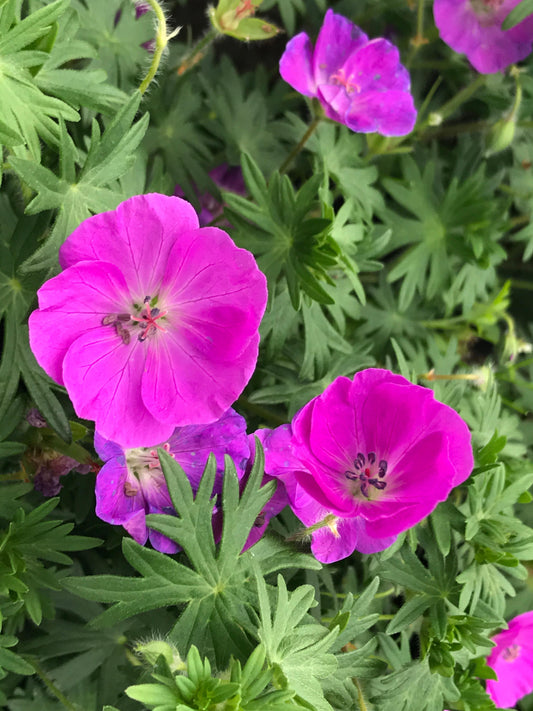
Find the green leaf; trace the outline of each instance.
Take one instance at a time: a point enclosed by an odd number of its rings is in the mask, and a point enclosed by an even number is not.
[[[15,157],[11,159],[12,167],[25,182],[37,193],[26,209],[29,214],[53,208],[59,209],[55,224],[47,240],[21,266],[21,272],[31,272],[56,267],[59,248],[69,234],[85,219],[93,214],[114,209],[125,196],[117,191],[116,180],[128,170],[135,160],[135,152],[145,133],[149,118],[147,113],[132,126],[141,98],[140,92],[135,92],[117,114],[101,137],[97,121],[93,122],[91,141],[85,162],[76,179],[72,182],[76,157],[74,147],[62,124],[61,131],[61,140],[63,147],[62,177],[58,177],[50,170],[27,160]]]
[[[278,575],[277,586],[277,602],[275,610],[272,610],[265,583],[261,575],[256,574],[258,590],[261,622],[259,637],[264,645],[268,664],[274,671],[282,687],[294,690],[310,707],[319,711],[332,711],[331,705],[326,701],[321,686],[320,680],[333,674],[337,667],[336,658],[328,651],[332,646],[338,634],[338,627],[330,631],[321,625],[311,622],[300,624],[309,609],[314,603],[314,589],[310,586],[304,585],[289,593],[283,578]]]
[[[530,15],[533,14],[533,0],[522,0],[519,4],[515,6],[505,18],[501,26],[503,30],[508,30],[516,26]]]
[[[53,428],[64,441],[68,443],[72,442],[72,434],[67,417],[57,398],[53,393],[49,384],[49,380],[38,364],[29,346],[28,328],[24,326],[21,330],[21,336],[17,344],[17,352],[21,374],[30,394],[36,405],[51,428]]]

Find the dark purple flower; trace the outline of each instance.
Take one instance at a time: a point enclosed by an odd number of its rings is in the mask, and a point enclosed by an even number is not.
[[[29,318],[30,344],[39,363],[48,374],[67,389],[78,416],[95,421],[101,435],[126,447],[153,446],[168,439],[177,426],[215,422],[242,392],[256,365],[259,341],[258,327],[267,301],[266,280],[249,251],[237,248],[229,235],[215,227],[199,228],[197,215],[190,204],[176,197],[151,194],[131,197],[114,210],[86,219],[67,239],[60,249],[61,273],[46,282],[38,292],[39,307]]]
[[[39,428],[43,428],[48,427],[48,423],[37,408],[31,408],[26,415],[26,419],[29,424],[33,427]]]
[[[435,0],[433,8],[435,21],[442,40],[457,52],[466,54],[467,58],[478,72],[486,74],[502,71],[508,66],[527,57],[532,50],[533,40],[533,14],[509,30],[503,30],[501,26],[504,19],[521,0]]]
[[[59,480],[73,470],[77,471],[78,473],[85,474],[91,470],[91,465],[80,464],[77,460],[50,450],[44,450],[36,461],[39,463],[33,480],[34,488],[46,497],[52,497],[57,495],[63,486]]]
[[[465,480],[472,470],[473,462],[469,431],[465,423],[453,409],[435,400],[432,390],[412,384],[402,377],[385,370],[370,369],[357,373],[353,380],[340,376],[319,396],[310,401],[293,419],[290,451],[293,461],[280,477],[286,486],[292,509],[307,527],[319,525],[312,533],[312,552],[321,562],[332,562],[348,556],[355,550],[368,554],[384,549],[392,544],[400,533],[413,526],[434,510],[438,503],[446,499],[451,489]]]
[[[410,89],[410,79],[407,71],[400,62],[398,49],[385,39],[380,38],[369,41],[365,33],[346,18],[329,9],[326,14],[314,49],[307,34],[302,32],[290,40],[280,61],[280,75],[297,91],[309,97],[315,97],[320,101],[328,117],[347,126],[355,132],[376,132],[388,136],[398,136],[407,134],[413,129],[416,119],[416,111]]]
[[[232,192],[244,196],[246,193],[246,188],[240,166],[229,166],[226,162],[209,171],[209,176],[218,188],[225,191]],[[216,197],[207,192],[199,193],[194,185],[200,205],[199,222],[201,227],[207,226],[215,219],[221,216],[225,205]],[[184,197],[184,193],[180,185],[175,185],[174,195],[178,197]]]
[[[123,526],[138,543],[144,545],[148,538],[155,549],[167,553],[175,553],[178,549],[177,544],[154,530],[147,530],[145,518],[148,513],[175,514],[155,448],[124,449],[113,442],[106,440],[95,432],[95,450],[105,463],[97,477],[96,484],[96,513],[103,520],[109,523]],[[195,492],[198,488],[209,454],[214,452],[217,462],[217,472],[214,490],[215,494],[221,493],[224,468],[224,455],[228,454],[233,459],[239,476],[243,475],[250,452],[244,419],[230,408],[218,421],[208,425],[194,425],[177,428],[165,443],[161,445],[184,469]]]

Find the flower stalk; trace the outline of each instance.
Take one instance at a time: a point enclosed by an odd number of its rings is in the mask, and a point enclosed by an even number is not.
[[[167,25],[165,15],[160,4],[155,0],[147,0],[157,19],[157,28],[155,40],[155,47],[150,67],[145,77],[139,87],[139,92],[143,95],[154,78],[158,70],[163,53],[171,39],[177,35],[182,27],[178,27],[168,35]]]

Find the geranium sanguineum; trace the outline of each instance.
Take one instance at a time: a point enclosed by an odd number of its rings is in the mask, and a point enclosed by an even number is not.
[[[280,61],[280,73],[284,80],[303,95],[318,98],[328,117],[346,125],[355,132],[377,132],[386,136],[398,136],[407,134],[413,129],[416,119],[416,111],[410,89],[410,74],[400,62],[398,49],[382,37],[370,41],[364,32],[345,17],[335,13],[330,9],[326,14],[314,48],[307,34],[302,32],[290,40]]]
[[[156,531],[147,529],[145,517],[149,513],[160,513],[176,515],[160,464],[156,448],[142,448],[124,449],[115,443],[107,440],[96,431],[95,438],[95,450],[105,463],[97,476],[96,485],[96,513],[102,520],[115,525],[122,525],[141,546],[149,539],[153,547],[165,553],[175,553],[178,549],[177,544]],[[238,475],[242,477],[250,454],[245,420],[230,408],[218,421],[208,425],[193,425],[176,428],[168,440],[160,445],[165,450],[179,463],[186,473],[194,492],[198,487],[209,455],[212,451],[216,458],[217,470],[214,487],[214,494],[221,494],[224,469],[224,455],[228,454],[234,461]]]
[[[511,29],[505,30],[500,26],[510,12],[522,0],[435,0],[433,8],[435,21],[442,40],[457,52],[465,54],[472,65],[480,73],[487,74],[502,71],[508,66],[525,58],[531,53],[533,42],[533,14]]]
[[[153,194],[132,197],[111,211],[86,219],[67,239],[60,250],[61,273],[44,284],[38,292],[39,307],[29,318],[30,344],[39,364],[57,382],[66,387],[78,416],[95,421],[100,435],[125,447],[153,446],[167,440],[177,426],[209,423],[219,419],[241,393],[255,368],[259,341],[258,327],[267,301],[266,281],[251,253],[237,247],[226,233],[215,227],[200,228],[193,206],[180,198]]]
[[[292,421],[291,432],[284,435],[283,447],[289,466],[273,474],[284,481],[294,513],[309,527],[324,521],[323,526],[312,532],[312,551],[321,562],[331,562],[345,557],[355,550],[371,554],[390,546],[400,533],[418,523],[449,495],[451,489],[464,481],[472,471],[473,463],[470,434],[467,425],[453,409],[435,400],[433,392],[386,370],[369,369],[357,373],[353,379],[338,377],[325,391],[302,408]]]
[[[496,644],[487,659],[487,663],[497,674],[498,680],[487,680],[487,692],[498,708],[508,708],[513,707],[519,699],[533,691],[533,610],[519,615],[509,621],[507,629],[491,637]]]

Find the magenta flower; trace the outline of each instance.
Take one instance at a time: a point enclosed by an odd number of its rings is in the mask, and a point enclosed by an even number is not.
[[[487,679],[486,686],[487,692],[498,708],[507,708],[514,707],[517,701],[533,691],[533,610],[519,615],[508,622],[508,629],[497,634],[492,638],[496,645],[491,651],[486,663],[498,674],[498,681]]]
[[[281,475],[295,513],[308,528],[322,521],[324,525],[312,534],[312,552],[321,562],[332,562],[348,556],[355,550],[371,554],[390,546],[400,533],[413,526],[434,510],[439,502],[445,500],[452,489],[467,478],[474,466],[468,428],[456,412],[449,407],[435,400],[431,390],[412,384],[402,377],[385,370],[369,369],[356,374],[353,380],[340,376],[319,396],[310,401],[293,419],[290,448],[284,447],[294,458],[292,470]]]
[[[147,529],[145,517],[149,513],[175,514],[155,447],[124,449],[115,443],[106,440],[96,431],[95,436],[95,450],[105,463],[97,477],[96,484],[96,513],[102,520],[115,525],[122,525],[139,544],[144,545],[148,538],[155,549],[167,553],[174,553],[179,549],[176,543],[156,531]],[[234,461],[238,474],[242,476],[250,453],[245,420],[231,408],[217,421],[209,425],[194,425],[177,428],[162,446],[181,465],[188,477],[194,492],[198,488],[209,454],[214,452],[217,462],[217,473],[213,493],[221,493],[224,468],[224,455],[228,454]]]
[[[300,93],[319,100],[329,118],[346,125],[352,130],[358,132],[376,132],[388,136],[398,136],[407,134],[413,129],[416,119],[416,111],[410,89],[410,80],[408,72],[400,63],[398,49],[388,41],[380,38],[369,41],[367,36],[349,20],[335,13],[330,8],[327,12],[314,49],[307,34],[302,32],[290,40],[280,61],[280,73],[284,80]]]
[[[500,27],[504,19],[521,0],[434,0],[434,18],[442,40],[457,52],[466,54],[467,58],[478,72],[486,74],[502,71],[508,66],[527,57],[532,50],[533,40],[533,15],[529,16],[516,26],[508,30],[504,30]]]
[[[233,192],[242,196],[246,195],[246,188],[242,172],[240,166],[229,166],[226,162],[209,171],[209,176],[217,186],[222,190]],[[199,222],[200,226],[206,226],[214,220],[222,215],[224,206],[216,197],[207,192],[199,193],[196,187],[193,183],[200,205]],[[180,185],[175,185],[174,195],[181,197],[185,195]]]
[[[215,422],[241,394],[255,367],[259,341],[258,326],[265,308],[267,296],[266,281],[250,252],[237,248],[229,236],[219,228],[198,228],[198,217],[190,204],[178,198],[152,194],[132,197],[115,210],[88,218],[69,236],[59,252],[63,272],[46,282],[39,291],[39,309],[30,314],[30,345],[40,365],[55,380],[66,387],[79,417],[94,420],[100,435],[125,447],[153,446],[168,439],[177,426]]]

